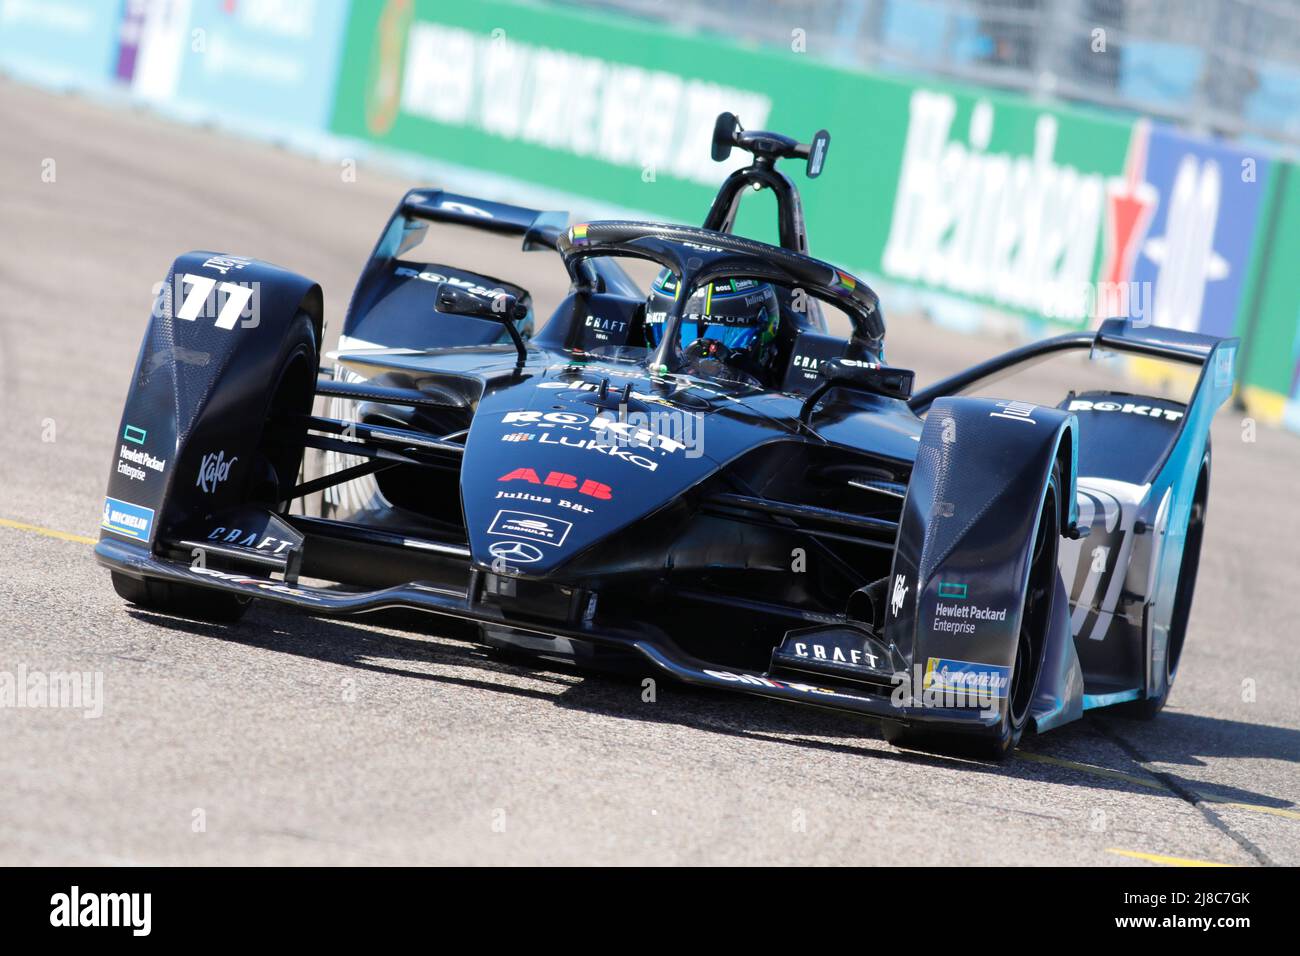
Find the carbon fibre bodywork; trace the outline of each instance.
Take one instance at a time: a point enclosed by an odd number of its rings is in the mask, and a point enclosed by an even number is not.
[[[128,395],[97,555],[120,578],[288,604],[326,615],[409,607],[473,622],[485,642],[600,665],[650,667],[691,683],[834,707],[900,723],[980,733],[1003,724],[1019,689],[1040,732],[1078,717],[1086,707],[1164,697],[1174,674],[1191,592],[1183,571],[1206,503],[1209,419],[1231,389],[1234,342],[1107,321],[1097,332],[1060,335],[907,397],[911,374],[886,366],[879,300],[862,280],[802,253],[711,230],[628,221],[563,226],[561,215],[420,189],[403,198],[362,273],[345,321],[333,372],[301,384],[294,360],[310,337],[320,340],[320,289],[308,280],[252,260],[194,252],[175,261],[154,311]],[[676,334],[644,353],[627,349],[644,320],[643,291],[607,256],[647,258],[695,284],[738,274],[796,287],[845,311],[853,330],[845,339],[793,320],[777,351],[780,366],[762,387],[708,378],[685,369]],[[1200,366],[1200,380],[1188,405],[1129,395],[1071,394],[1057,408],[961,396],[989,376],[1056,351],[1099,347]],[[403,257],[431,222],[489,229],[560,257],[573,290],[536,335],[527,290],[489,275]],[[439,312],[436,291],[446,285],[519,303],[525,348],[512,345],[500,320]],[[255,289],[257,307],[237,321],[227,307],[244,283]],[[283,448],[315,456],[304,475],[285,476]],[[980,706],[927,692],[978,689]],[[304,407],[317,397],[329,403],[324,415]],[[1035,569],[1053,567],[1046,587]]]

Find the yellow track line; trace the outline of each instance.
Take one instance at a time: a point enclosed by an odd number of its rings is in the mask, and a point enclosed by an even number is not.
[[[1164,785],[1155,779],[1140,777],[1118,771],[1040,754],[1016,751],[1016,757],[1023,759],[1048,764],[1121,781],[1152,789],[1165,790]]]
[[[1026,753],[1017,751],[1016,756],[1030,761],[1048,764],[1125,782],[1155,790],[1167,790],[1164,784],[1157,780],[1135,776],[1118,771],[1035,753]],[[1198,799],[1218,806],[1268,814],[1284,818],[1300,820],[1300,811],[1292,809],[1270,807],[1256,804],[1234,801],[1228,798],[1205,794],[1198,791],[1192,791]]]
[[[1221,863],[1185,858],[1175,857],[1114,848],[1107,848],[1106,852],[1126,857],[1148,861],[1164,865],[1188,867],[1227,867],[1232,865]]]
[[[47,537],[83,544],[95,544],[97,539],[7,519],[0,518],[0,527],[5,527],[37,534]]]
[[[1300,820],[1300,812],[1292,809],[1277,808],[1254,804],[1234,801],[1220,797],[1198,794],[1198,798],[1219,806],[1268,814],[1286,818]]]

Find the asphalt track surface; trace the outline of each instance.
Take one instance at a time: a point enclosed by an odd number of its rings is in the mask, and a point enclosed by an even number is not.
[[[336,333],[354,278],[394,202],[411,183],[361,162],[351,183],[336,166],[153,117],[0,83],[0,672],[83,671],[103,674],[103,715],[90,720],[74,709],[0,708],[0,863],[93,864],[266,863],[859,864],[1295,864],[1300,862],[1300,670],[1297,661],[1300,438],[1261,426],[1250,443],[1239,413],[1225,407],[1214,425],[1215,461],[1205,552],[1184,662],[1167,711],[1152,724],[1096,715],[1025,744],[1001,766],[896,751],[867,720],[659,682],[656,701],[643,703],[640,683],[546,666],[532,669],[487,654],[430,618],[413,631],[388,618],[326,621],[259,604],[231,629],[127,609],[91,553],[123,399],[156,283],[175,254],[198,247],[262,257],[316,278],[325,288],[328,326]],[[916,368],[922,384],[1008,346],[900,318],[891,328],[891,361]],[[1027,376],[1014,396],[1059,398],[1066,387],[1107,380],[1074,364]],[[559,265],[538,254],[526,279],[539,297],[560,292]],[[484,267],[488,250],[458,234],[444,251],[453,262]]]

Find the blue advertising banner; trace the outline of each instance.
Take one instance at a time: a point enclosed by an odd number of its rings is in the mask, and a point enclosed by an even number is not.
[[[118,31],[124,0],[0,0],[0,68],[30,81],[57,86],[93,86],[107,83],[115,73],[118,44]]]
[[[235,116],[264,126],[319,130],[326,128],[333,106],[339,56],[349,8],[348,0],[191,0],[189,21],[173,99],[183,107],[200,107],[226,117]]]
[[[1153,289],[1153,321],[1158,325],[1221,336],[1233,336],[1243,303],[1258,220],[1271,162],[1236,148],[1185,135],[1163,124],[1151,124],[1142,179],[1153,188],[1155,201],[1147,229],[1134,250],[1133,281]]]

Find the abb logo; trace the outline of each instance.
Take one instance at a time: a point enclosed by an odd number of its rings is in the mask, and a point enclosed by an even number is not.
[[[612,489],[608,485],[588,479],[581,481],[574,475],[553,471],[549,472],[544,479],[540,478],[535,470],[530,468],[518,468],[498,478],[498,482],[525,481],[534,484],[562,489],[575,490],[579,493],[602,500],[612,500]]]

